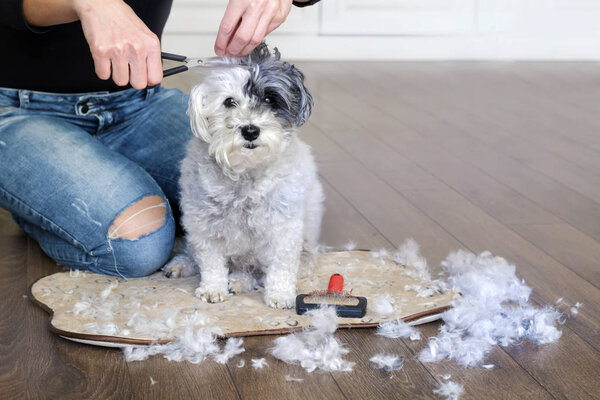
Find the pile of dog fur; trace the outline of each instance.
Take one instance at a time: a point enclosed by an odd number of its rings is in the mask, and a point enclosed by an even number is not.
[[[453,302],[453,307],[443,313],[438,335],[430,338],[418,357],[421,362],[433,362],[445,359],[455,360],[465,367],[482,367],[490,369],[494,366],[483,362],[494,345],[508,346],[528,340],[536,344],[553,343],[562,335],[556,324],[563,323],[568,314],[561,312],[552,306],[536,307],[528,301],[532,290],[516,275],[515,267],[502,258],[492,256],[488,251],[478,255],[460,250],[451,254],[442,263],[445,279],[431,280],[426,261],[419,253],[419,247],[410,239],[393,254],[383,250],[372,252],[373,257],[391,257],[397,262],[415,267],[414,276],[425,284],[416,290],[424,297],[436,290],[456,290],[462,295]],[[333,308],[326,307],[311,311],[311,327],[302,331],[275,338],[270,352],[272,356],[287,363],[299,364],[309,373],[316,370],[333,371],[352,371],[354,364],[343,357],[350,351],[333,335],[337,328],[337,319]],[[159,354],[172,361],[187,361],[198,363],[209,357],[222,364],[244,351],[242,338],[230,338],[221,350],[217,339],[219,329],[207,327],[195,330],[190,325],[176,341],[166,344],[158,344],[141,347],[128,347],[124,349],[126,361],[138,361]],[[391,338],[409,338],[413,340],[421,340],[420,331],[400,320],[380,324],[376,334]],[[399,354],[376,354],[370,360],[376,367],[389,372],[402,369],[404,358]],[[463,391],[462,385],[447,380],[450,376],[444,376],[445,380],[433,393],[449,399],[457,399]],[[374,312],[383,313],[392,309],[391,296],[381,296],[373,302]],[[264,359],[252,360],[253,368],[262,368],[268,365]],[[578,302],[571,310],[571,314],[577,314]],[[242,359],[237,367],[245,365]]]

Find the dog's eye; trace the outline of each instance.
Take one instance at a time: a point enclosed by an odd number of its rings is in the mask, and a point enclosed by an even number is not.
[[[279,100],[277,96],[276,95],[272,95],[268,94],[263,98],[263,102],[269,106],[273,108],[278,108],[279,104]]]
[[[227,108],[232,108],[236,106],[237,104],[234,98],[230,97],[224,100],[223,105]]]

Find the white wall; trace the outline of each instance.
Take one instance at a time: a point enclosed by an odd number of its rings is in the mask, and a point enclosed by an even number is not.
[[[368,60],[507,59],[584,60],[600,60],[600,0],[322,0],[319,5],[302,9],[294,8],[285,24],[267,38],[268,42],[279,47],[287,59]],[[163,50],[198,56],[211,55],[215,36],[228,0],[174,0],[174,4],[163,38]]]

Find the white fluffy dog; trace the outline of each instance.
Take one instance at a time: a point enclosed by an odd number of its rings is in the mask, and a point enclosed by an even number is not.
[[[264,300],[270,307],[289,308],[295,304],[297,278],[301,268],[308,274],[315,258],[322,216],[323,194],[310,148],[297,137],[296,129],[308,119],[312,106],[312,97],[303,84],[304,75],[292,65],[281,61],[277,49],[273,56],[264,43],[246,57],[230,61],[247,67],[223,69],[211,72],[202,83],[192,89],[188,112],[195,137],[189,143],[180,181],[181,193],[182,224],[186,232],[186,254],[177,256],[165,267],[166,276],[191,276],[199,267],[201,279],[195,295],[206,301],[219,302],[226,300],[230,294],[251,290],[255,284],[248,276],[235,271],[264,271]]]

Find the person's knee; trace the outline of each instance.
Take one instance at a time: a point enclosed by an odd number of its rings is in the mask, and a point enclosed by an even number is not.
[[[144,277],[152,274],[164,266],[168,260],[171,254],[172,246],[168,246],[168,242],[162,242],[143,253],[139,253],[130,258],[128,264],[122,267],[120,272],[127,278],[133,278]]]
[[[160,195],[151,195],[145,197],[126,208],[123,212],[116,217],[108,230],[108,237],[111,239],[121,239],[136,240],[143,236],[155,231],[161,227],[165,222],[165,218],[167,211],[167,204]]]
[[[157,195],[152,195],[143,198],[130,206],[117,216],[108,230],[108,237],[115,266],[115,274],[127,277],[136,277],[147,276],[162,267],[167,261],[171,254],[174,242],[175,224],[172,214],[168,205],[162,197]]]

